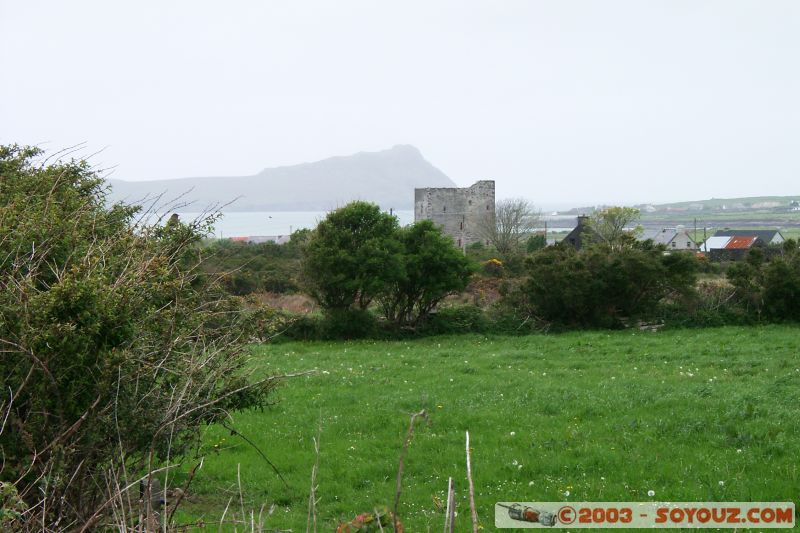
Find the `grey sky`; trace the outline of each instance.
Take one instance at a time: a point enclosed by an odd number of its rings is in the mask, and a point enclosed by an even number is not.
[[[463,186],[477,179],[496,179],[499,196],[526,196],[538,204],[665,201],[751,195],[800,193],[800,1],[564,1],[297,1],[22,1],[0,0],[0,143],[40,144],[51,150],[86,140],[87,153],[107,147],[94,161],[117,166],[114,177],[124,179],[253,174],[265,167],[287,165],[406,143],[416,145],[427,159]]]

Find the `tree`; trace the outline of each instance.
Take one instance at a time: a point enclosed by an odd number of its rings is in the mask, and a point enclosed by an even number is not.
[[[121,205],[106,206],[104,182],[85,161],[42,163],[39,149],[0,146],[0,373],[5,397],[0,400],[0,482],[12,482],[24,507],[22,521],[52,532],[84,525],[89,529],[109,512],[119,487],[152,477],[154,469],[165,460],[172,464],[198,444],[202,426],[224,419],[228,410],[264,405],[272,379],[252,383],[244,371],[247,316],[238,299],[226,296],[214,282],[198,273],[196,247],[205,226],[176,223],[163,227],[135,225],[138,208]],[[125,513],[114,515],[127,522]]]
[[[360,201],[356,201],[331,212],[322,220],[311,234],[304,249],[303,276],[307,292],[327,311],[343,311],[353,309],[365,310],[375,297],[385,289],[386,285],[399,279],[402,274],[402,246],[397,237],[398,223],[396,217],[381,212],[377,205]]]
[[[637,232],[641,232],[641,228],[636,226],[633,233],[625,229],[637,223],[640,217],[640,210],[628,207],[608,207],[602,210],[594,212],[591,216],[588,223],[591,229],[594,230],[594,235],[600,242],[608,245],[613,249],[618,249],[635,241],[633,238]]]
[[[437,304],[448,295],[464,289],[468,283],[472,270],[470,261],[454,246],[452,238],[442,233],[441,229],[428,220],[424,220],[399,230],[398,237],[402,247],[402,275],[396,280],[388,284],[379,299],[385,317],[402,326],[415,325],[426,319]]]
[[[487,215],[482,221],[479,228],[479,234],[490,242],[504,258],[516,254],[521,248],[522,242],[525,237],[536,229],[540,222],[541,214],[530,202],[522,198],[514,198],[497,201],[494,215]]]

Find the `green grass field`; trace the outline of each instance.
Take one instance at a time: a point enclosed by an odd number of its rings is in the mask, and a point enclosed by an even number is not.
[[[486,530],[494,530],[493,506],[496,501],[792,501],[800,492],[800,328],[774,326],[645,332],[588,332],[520,337],[458,336],[399,342],[318,342],[256,346],[253,363],[260,375],[315,370],[315,374],[287,381],[274,395],[278,403],[266,411],[234,414],[235,425],[275,463],[291,486],[287,490],[254,448],[217,426],[204,435],[206,458],[178,519],[216,524],[229,499],[234,510],[264,509],[268,527],[305,531],[310,475],[315,456],[312,440],[321,426],[318,517],[323,531],[333,531],[338,521],[392,502],[400,449],[412,412],[427,408],[431,424],[418,426],[408,451],[400,512],[407,531],[441,531],[444,516],[435,502],[444,500],[448,476],[455,479],[459,509],[457,531],[469,530],[463,432],[470,430],[478,515]],[[237,466],[240,470],[243,501],[238,500]]]

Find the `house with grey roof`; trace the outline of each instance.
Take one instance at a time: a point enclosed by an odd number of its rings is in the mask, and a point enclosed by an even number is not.
[[[661,228],[663,229],[646,230],[637,238],[642,241],[651,240],[656,244],[662,244],[671,250],[677,250],[694,251],[698,249],[698,245],[692,238],[687,231],[681,228]]]

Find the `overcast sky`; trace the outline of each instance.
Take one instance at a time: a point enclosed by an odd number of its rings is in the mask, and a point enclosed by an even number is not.
[[[774,194],[800,194],[800,1],[673,0],[589,1],[288,0],[234,1],[75,1],[0,0],[0,143],[39,144],[50,151],[84,141],[97,164],[116,167],[113,177],[128,180],[214,175],[250,175],[264,168],[410,144],[461,186],[479,179],[495,179],[499,197],[524,196],[541,205],[652,202]]]

